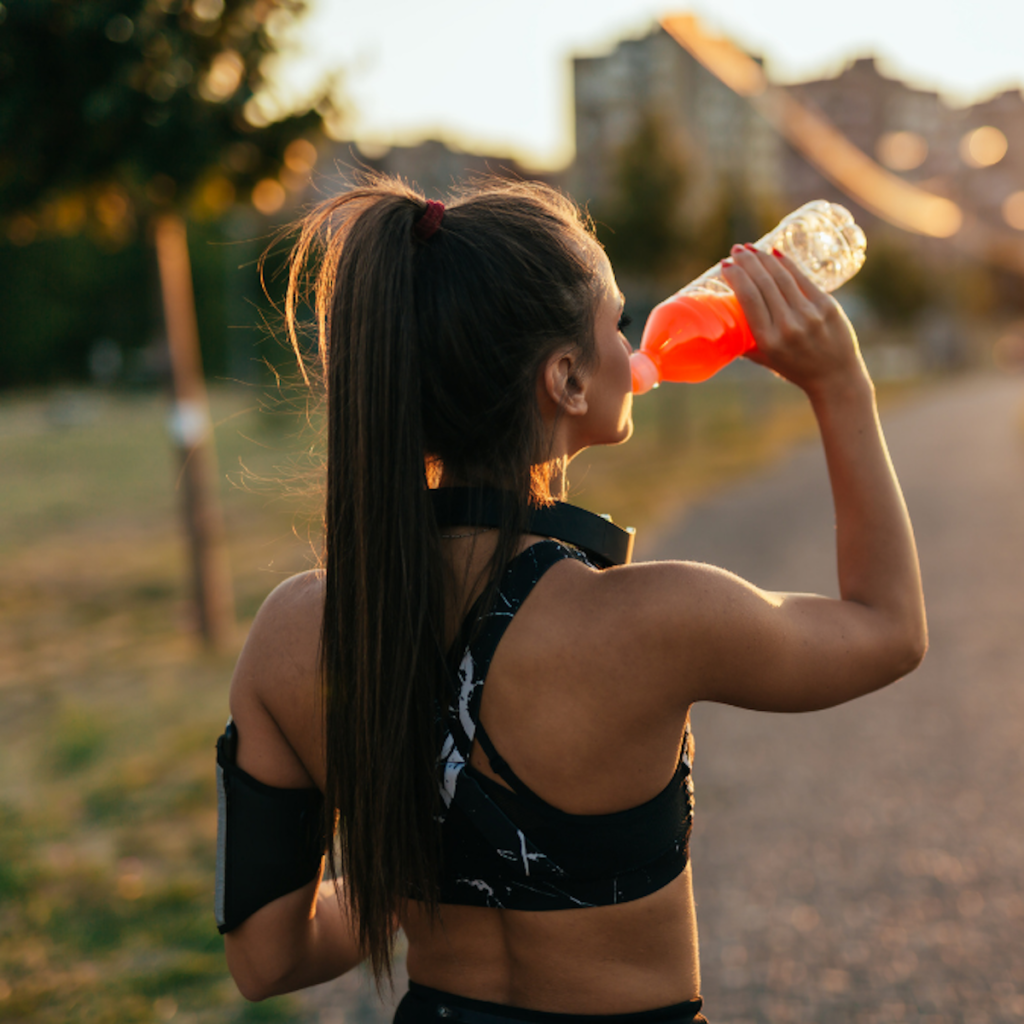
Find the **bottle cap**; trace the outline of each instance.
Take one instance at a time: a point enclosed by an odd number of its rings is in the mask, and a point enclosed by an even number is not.
[[[630,366],[632,378],[632,389],[634,394],[638,395],[646,393],[658,384],[661,376],[658,367],[650,357],[643,351],[635,351],[630,356]]]

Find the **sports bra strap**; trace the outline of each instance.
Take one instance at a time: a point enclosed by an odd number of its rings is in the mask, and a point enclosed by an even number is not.
[[[472,736],[467,729],[463,734],[470,747],[474,738],[479,742],[494,772],[516,792],[530,792],[498,752],[480,721],[480,704],[483,685],[496,649],[516,613],[542,577],[554,565],[568,558],[589,562],[585,555],[570,547],[552,540],[544,540],[528,548],[510,561],[491,610],[481,615],[478,603],[474,606],[460,631],[459,639],[453,649],[461,657],[467,649],[472,658],[474,679],[478,684],[469,698],[467,710],[473,726]],[[472,636],[474,628],[478,631]]]
[[[518,777],[497,750],[481,722],[477,721],[476,738],[484,752],[492,770],[516,792],[520,794],[526,793],[532,796],[532,793]]]
[[[450,651],[450,702],[445,721],[451,740],[464,760],[468,761],[474,739],[483,732],[479,722],[483,685],[496,649],[514,616],[542,576],[558,562],[571,558],[590,564],[585,555],[572,548],[551,540],[544,540],[529,547],[509,562],[492,606],[484,612],[479,599],[471,608]],[[491,760],[509,775],[501,775],[512,785],[520,785],[485,735],[481,736],[481,744]]]
[[[470,633],[477,624],[479,629],[469,646],[476,666],[477,678],[485,679],[497,647],[516,613],[542,577],[554,565],[568,558],[585,560],[585,556],[555,541],[545,540],[533,545],[522,552],[509,563],[492,607],[481,615],[478,605],[474,605],[467,617],[466,625]],[[463,652],[457,648],[460,657]]]

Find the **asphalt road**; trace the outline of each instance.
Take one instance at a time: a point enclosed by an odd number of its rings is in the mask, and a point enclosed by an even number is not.
[[[713,1024],[777,1024],[781,1022],[1014,1022],[1024,1017],[1024,378],[973,377],[950,382],[882,416],[916,529],[922,558],[931,632],[931,650],[922,668],[893,687],[842,708],[801,716],[773,716],[706,704],[695,708],[697,813],[692,850],[701,942],[705,1011]],[[638,557],[689,558],[720,564],[768,588],[835,593],[833,518],[824,462],[817,447],[809,445],[788,460],[687,511],[655,537],[639,538]],[[306,1004],[322,1023],[389,1019],[358,974],[312,992]]]
[[[713,705],[695,707],[697,814],[692,847],[706,1013],[715,1024],[750,1022],[1024,1021],[1024,379],[985,377],[954,381],[882,417],[915,526],[922,561],[931,635],[931,649],[921,668],[889,689],[838,709],[800,716],[766,715]],[[684,558],[719,564],[769,588],[835,594],[833,519],[823,457],[811,447],[691,511],[640,550],[641,557]]]

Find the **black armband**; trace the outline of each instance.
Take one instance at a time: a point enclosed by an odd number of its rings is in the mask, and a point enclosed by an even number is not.
[[[266,785],[239,768],[236,763],[238,732],[231,720],[217,743],[218,830],[215,896],[215,914],[219,933],[229,932],[266,904],[311,882],[317,875],[326,846],[322,820],[323,796],[317,788],[283,789]]]

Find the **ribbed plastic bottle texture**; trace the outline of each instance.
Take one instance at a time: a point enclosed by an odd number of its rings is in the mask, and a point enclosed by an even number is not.
[[[633,392],[641,395],[662,381],[697,383],[706,380],[733,359],[756,347],[735,294],[722,278],[718,264],[653,309],[645,326],[640,349],[631,356]],[[854,276],[865,262],[866,236],[845,207],[818,199],[794,211],[754,245],[765,253],[777,249],[793,260],[817,286],[831,292]]]

